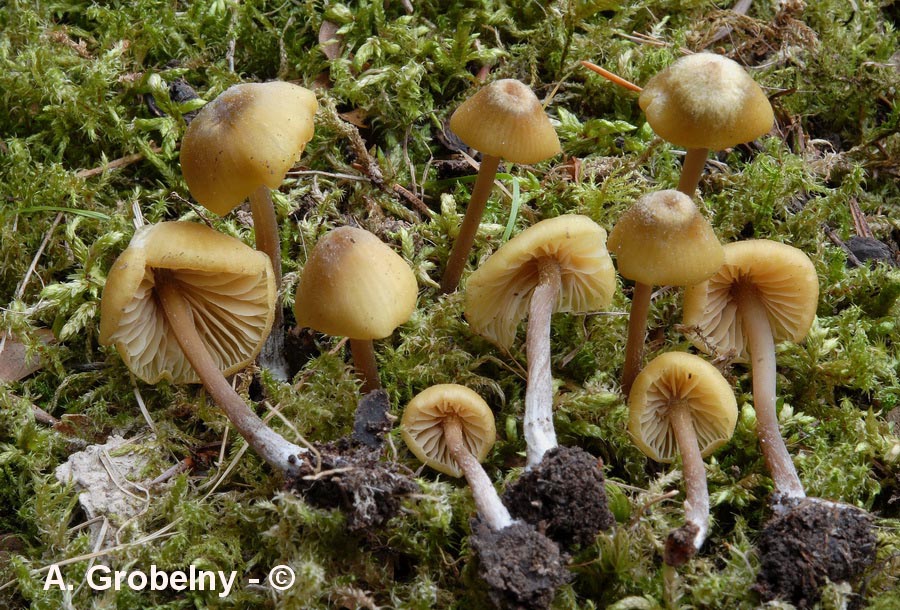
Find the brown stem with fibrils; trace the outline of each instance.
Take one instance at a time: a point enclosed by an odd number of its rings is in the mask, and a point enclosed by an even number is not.
[[[365,340],[349,339],[351,354],[357,374],[363,383],[361,391],[363,395],[382,387],[375,358],[373,340]]]
[[[681,457],[686,493],[684,504],[685,516],[685,524],[681,529],[685,536],[677,535],[678,530],[669,536],[666,545],[666,562],[670,565],[681,565],[697,552],[702,545],[708,532],[709,512],[709,499],[705,468],[689,407],[675,403],[670,410],[669,421],[673,430]]]
[[[636,282],[633,289],[632,300],[629,316],[626,350],[621,383],[624,396],[628,396],[635,379],[642,369],[643,351],[649,310],[652,292],[652,286],[640,282]]]

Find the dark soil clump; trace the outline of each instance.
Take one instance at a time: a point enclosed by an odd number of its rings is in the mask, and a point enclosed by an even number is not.
[[[558,447],[546,453],[538,467],[525,473],[506,490],[503,499],[513,516],[532,524],[566,549],[579,545],[591,545],[598,533],[611,527],[615,520],[608,507],[601,461],[578,447]]]
[[[664,556],[664,560],[667,565],[677,567],[686,563],[689,559],[695,555],[697,550],[694,545],[694,541],[697,535],[699,529],[697,525],[692,523],[688,523],[670,532],[665,543]]]
[[[479,573],[488,585],[490,598],[498,608],[518,610],[533,610],[549,608],[554,596],[556,588],[570,580],[571,576],[565,566],[566,556],[561,555],[557,545],[528,524],[519,522],[496,532],[480,521],[473,520],[470,542],[480,562]]]
[[[781,514],[777,514],[764,528],[759,543],[761,562],[755,590],[767,601],[778,599],[790,601],[800,608],[811,607],[820,599],[822,586],[829,580],[834,582],[851,581],[875,560],[876,539],[873,529],[873,520],[870,514],[856,507],[814,498],[788,501]]]

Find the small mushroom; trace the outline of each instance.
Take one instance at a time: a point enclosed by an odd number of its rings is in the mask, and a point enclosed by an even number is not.
[[[688,286],[703,281],[718,270],[724,259],[723,249],[711,226],[700,213],[691,198],[676,190],[663,190],[645,195],[623,214],[609,235],[608,246],[610,252],[615,255],[619,272],[622,276],[635,282],[629,319],[628,336],[622,379],[623,393],[627,396],[635,377],[641,369],[643,351],[652,285]]]
[[[180,155],[183,174],[193,197],[212,212],[223,216],[249,197],[253,218],[257,249],[267,254],[272,262],[276,289],[281,285],[281,247],[277,219],[271,194],[283,181],[286,173],[297,160],[313,135],[314,128],[313,119],[318,107],[315,95],[307,89],[287,82],[274,81],[265,83],[248,83],[232,86],[202,108],[186,129]],[[277,299],[274,326],[276,330],[264,351],[268,367],[278,376],[286,378],[286,365],[281,354],[283,341],[281,305]]]
[[[641,91],[638,102],[653,130],[666,141],[688,149],[677,189],[692,198],[699,181],[709,150],[720,150],[756,139],[771,130],[774,122],[774,114],[770,103],[760,87],[738,63],[723,56],[712,53],[696,53],[679,59],[667,68],[653,76]]]
[[[468,206],[450,255],[441,283],[441,293],[449,293],[456,290],[487,203],[501,158],[514,163],[527,164],[537,163],[561,152],[560,144],[554,129],[536,96],[530,88],[515,79],[503,79],[487,85],[457,108],[450,120],[450,128],[464,143],[482,153],[482,160]]]
[[[685,502],[685,525],[670,534],[666,543],[665,560],[668,565],[677,566],[683,564],[699,550],[707,536],[709,517],[709,497],[703,459],[729,441],[733,434],[737,417],[736,399],[730,386],[716,368],[701,358],[687,353],[669,352],[654,359],[637,377],[629,397],[629,415],[628,430],[635,444],[649,457],[657,462],[670,463],[675,459],[676,450],[681,455],[686,494]]]
[[[246,404],[225,379],[250,363],[259,351],[272,326],[275,286],[271,263],[267,257],[235,239],[198,224],[183,222],[168,222],[143,227],[136,232],[129,246],[118,258],[109,272],[101,301],[100,343],[107,345],[114,344],[126,365],[140,379],[152,384],[164,379],[176,383],[201,383],[248,443],[267,463],[288,474],[296,472],[299,457],[308,451],[287,441],[268,427]]]
[[[547,451],[557,446],[552,417],[553,392],[550,365],[550,320],[553,312],[585,312],[597,310],[609,304],[615,289],[615,274],[610,257],[605,247],[606,231],[586,216],[566,215],[538,222],[502,246],[469,278],[466,291],[465,314],[473,330],[507,350],[512,344],[518,323],[528,314],[526,346],[528,365],[528,376],[524,422],[528,469],[537,466]]]
[[[309,256],[296,292],[294,309],[297,323],[327,334],[349,337],[355,367],[363,382],[363,394],[381,387],[374,353],[373,340],[389,337],[399,325],[407,321],[416,307],[417,285],[414,273],[403,259],[373,234],[363,229],[352,227],[341,227],[331,231],[319,240]]]
[[[776,411],[776,365],[774,343],[786,340],[798,342],[804,338],[815,316],[819,291],[817,274],[811,260],[797,248],[769,240],[750,240],[724,245],[725,261],[718,271],[707,280],[686,289],[684,300],[684,324],[697,329],[691,339],[698,348],[707,353],[734,354],[736,360],[751,363],[754,405],[757,417],[757,430],[763,455],[774,482],[776,492],[785,498],[803,498],[805,493],[780,433]]]

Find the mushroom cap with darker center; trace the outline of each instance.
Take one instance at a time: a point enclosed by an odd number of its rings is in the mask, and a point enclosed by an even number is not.
[[[505,348],[512,346],[518,323],[527,315],[531,295],[539,279],[538,259],[551,258],[560,266],[561,291],[556,308],[556,312],[582,312],[595,311],[608,305],[615,290],[615,273],[610,256],[606,249],[606,231],[587,217],[579,215],[565,215],[542,221],[527,229],[502,246],[471,275],[466,286],[465,315],[474,331]]]
[[[537,163],[561,152],[558,137],[540,102],[529,87],[515,79],[504,79],[488,84],[460,105],[450,118],[450,128],[465,144],[485,154],[501,158],[514,163],[527,164]]]
[[[118,258],[109,272],[101,301],[100,342],[105,345],[114,344],[129,369],[142,380],[152,384],[164,379],[177,383],[200,383],[199,379],[182,351],[154,294],[156,279],[155,272],[165,271],[179,288],[190,305],[195,326],[218,368],[227,376],[241,370],[255,358],[271,329],[274,315],[275,287],[271,263],[265,254],[256,251],[237,239],[220,233],[203,225],[186,222],[167,222],[143,227],[136,232],[129,246]]]
[[[319,240],[309,256],[297,288],[294,309],[297,323],[327,334],[361,340],[381,339],[390,336],[397,327],[407,321],[415,308],[417,293],[416,278],[408,264],[388,246],[372,233],[361,228],[341,227],[329,232]]]
[[[674,461],[678,448],[675,434],[669,418],[672,409],[689,409],[701,454],[704,458],[729,441],[733,434],[737,417],[737,404],[732,388],[716,368],[698,356],[679,352],[670,352],[661,355],[649,363],[637,377],[629,396],[629,416],[628,429],[633,441],[647,456],[658,462],[667,463]]]
[[[620,218],[610,233],[607,246],[615,256],[619,272],[623,277],[648,285],[664,286],[668,285],[683,286],[694,284],[711,276],[721,265],[724,259],[723,249],[708,221],[702,216],[691,198],[676,190],[665,190],[646,194],[635,202]]]
[[[720,150],[753,140],[767,133],[774,125],[774,114],[770,103],[760,87],[739,64],[728,58],[712,53],[699,53],[683,57],[650,79],[640,94],[639,104],[653,130],[666,141],[690,149],[702,148]]]
[[[464,445],[479,462],[486,457],[496,439],[494,416],[487,404],[477,393],[467,387],[455,384],[442,384],[430,387],[415,396],[405,409],[400,424],[402,436],[407,445],[420,461],[438,471],[458,478],[463,474],[450,454],[444,435],[443,423],[449,418],[456,418],[461,426]]]
[[[313,135],[314,128],[313,119],[318,107],[315,95],[305,88],[285,82],[274,81],[265,83],[249,83],[232,86],[202,108],[185,132],[180,155],[183,174],[193,197],[208,209],[219,215],[227,214],[261,185],[273,189],[280,185],[286,173],[296,161]]]
[[[739,314],[739,299],[742,291],[751,290],[765,308],[775,343],[788,340],[798,342],[804,338],[815,317],[819,291],[818,278],[813,264],[806,254],[792,246],[768,240],[748,240],[724,245],[725,261],[718,271],[707,280],[686,289],[684,299],[684,325],[697,328],[690,338],[697,348],[707,353],[734,354],[737,361],[749,362],[748,341],[742,318]]]

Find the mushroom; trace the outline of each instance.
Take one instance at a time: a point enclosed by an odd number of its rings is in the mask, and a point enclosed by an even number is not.
[[[235,238],[221,234],[202,225],[184,222],[166,222],[141,228],[135,234],[129,246],[118,258],[109,272],[101,301],[100,343],[107,345],[114,344],[126,365],[137,377],[152,385],[164,379],[174,383],[201,383],[248,443],[267,463],[286,473],[295,473],[299,456],[307,452],[274,432],[253,412],[225,379],[251,362],[259,351],[272,326],[275,286],[271,263],[265,254],[256,252]]]
[[[287,82],[274,81],[265,83],[249,83],[232,86],[202,108],[186,129],[180,155],[183,174],[193,197],[212,212],[223,216],[249,197],[253,220],[257,249],[267,254],[272,262],[276,289],[281,285],[281,247],[276,215],[270,191],[278,187],[313,135],[314,128],[313,119],[318,107],[315,95],[307,89]],[[280,302],[277,298],[274,326],[276,330],[263,353],[273,363],[271,367],[281,378],[287,376],[282,354],[283,335],[281,331],[282,314]]]
[[[449,293],[456,290],[487,203],[501,158],[514,163],[525,164],[537,163],[561,152],[560,143],[553,127],[533,91],[523,83],[513,79],[503,79],[487,85],[457,108],[450,120],[450,128],[464,143],[482,153],[482,160],[468,206],[450,255],[441,283],[441,293]]]
[[[386,338],[401,324],[407,321],[416,307],[417,285],[414,273],[403,259],[373,234],[361,228],[341,227],[331,231],[319,240],[310,254],[297,287],[294,308],[297,323],[327,334],[349,337],[354,364],[363,383],[363,394],[381,387],[372,340]]]
[[[490,587],[489,594],[499,608],[549,608],[556,587],[568,580],[569,576],[557,545],[529,524],[513,520],[480,463],[491,449],[496,435],[493,414],[480,396],[466,387],[454,384],[431,386],[415,396],[404,411],[401,422],[401,434],[407,445],[420,461],[439,471],[455,477],[464,476],[469,484],[480,520],[474,522],[470,544],[480,559],[480,573]]]
[[[637,377],[628,399],[629,409],[628,430],[635,444],[649,457],[657,462],[668,463],[674,462],[676,451],[681,455],[686,494],[685,501],[685,525],[668,535],[664,558],[668,565],[677,566],[683,564],[699,550],[707,536],[709,517],[709,497],[703,459],[729,441],[733,434],[737,417],[736,399],[731,387],[715,367],[697,356],[685,353],[671,352],[656,357]]]
[[[566,215],[539,222],[500,247],[467,281],[465,314],[473,330],[507,350],[512,344],[518,323],[528,313],[526,348],[528,367],[524,428],[527,447],[527,465],[529,469],[540,463],[545,453],[557,446],[552,417],[553,390],[550,366],[550,320],[553,312],[585,312],[599,309],[609,304],[615,289],[615,274],[610,257],[605,247],[606,231],[586,216]]]
[[[720,150],[745,142],[751,141],[770,131],[774,123],[774,114],[770,103],[761,89],[737,62],[717,54],[705,52],[685,56],[651,78],[643,89],[589,62],[581,61],[583,65],[625,88],[640,93],[638,102],[653,130],[664,140],[688,149],[677,189],[692,198],[699,181],[709,150]]]
[[[798,342],[804,338],[815,316],[819,289],[815,268],[809,258],[797,248],[770,240],[750,240],[724,245],[725,259],[720,269],[706,281],[687,288],[684,299],[684,324],[697,330],[690,339],[698,348],[707,353],[734,354],[736,360],[751,363],[754,408],[757,416],[757,430],[763,455],[774,482],[776,492],[785,498],[804,498],[805,493],[780,433],[776,411],[776,367],[774,343],[788,340]]]
[[[664,190],[644,195],[621,216],[609,235],[608,248],[615,255],[619,272],[622,276],[635,282],[629,319],[628,334],[622,380],[622,392],[627,396],[635,377],[641,369],[642,357],[652,286],[657,285],[687,286],[703,281],[718,270],[724,259],[723,249],[711,226],[701,214],[690,197],[676,190]]]
[[[666,141],[688,149],[677,189],[692,198],[699,181],[709,150],[720,150],[753,140],[771,130],[774,122],[774,114],[770,103],[760,87],[738,63],[723,56],[712,53],[695,53],[681,58],[649,80],[640,94],[638,102],[653,130]]]

